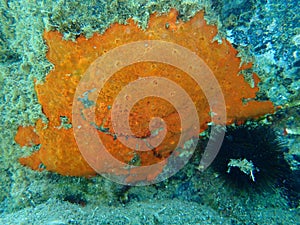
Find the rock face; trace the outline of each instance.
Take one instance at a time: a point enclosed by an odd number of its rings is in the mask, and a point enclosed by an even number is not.
[[[161,40],[175,43],[189,49],[198,55],[211,69],[219,83],[225,98],[227,115],[227,125],[236,121],[241,122],[249,118],[254,118],[273,111],[273,104],[269,102],[258,102],[254,100],[255,94],[258,90],[257,84],[259,80],[254,73],[255,87],[251,88],[239,74],[253,66],[251,64],[240,66],[241,61],[237,56],[237,51],[225,40],[220,44],[213,40],[217,32],[217,27],[206,24],[202,12],[200,12],[187,22],[177,21],[177,13],[174,9],[169,14],[159,16],[155,14],[151,16],[147,30],[141,30],[134,24],[133,20],[129,20],[127,25],[114,24],[103,34],[94,34],[89,40],[82,36],[78,37],[75,42],[63,40],[61,34],[55,31],[45,32],[44,37],[48,46],[47,59],[56,66],[47,76],[44,83],[35,85],[39,101],[48,120],[47,124],[40,119],[32,130],[17,136],[16,141],[20,144],[32,143],[41,145],[39,150],[31,155],[20,159],[21,164],[28,166],[36,170],[43,168],[63,175],[78,176],[88,176],[97,174],[82,157],[75,140],[72,124],[72,106],[75,90],[80,80],[92,62],[102,55],[114,48],[130,42],[145,40]],[[168,131],[162,143],[151,151],[143,152],[137,152],[123,145],[113,134],[110,109],[116,97],[123,87],[137,79],[145,77],[156,76],[164,77],[173,81],[182,87],[191,98],[196,106],[200,122],[200,132],[207,128],[207,123],[211,120],[208,104],[204,94],[191,77],[179,69],[172,66],[153,62],[141,62],[124,68],[113,75],[101,91],[95,104],[96,112],[96,125],[99,129],[99,136],[106,147],[113,156],[122,162],[144,166],[159,162],[166,158],[171,154],[179,140],[181,129],[180,118],[174,107],[166,101],[156,97],[148,97],[138,102],[133,108],[130,114],[129,123],[136,139],[150,136],[149,121],[154,117],[162,117],[168,127]],[[35,139],[31,141],[26,133],[30,134]],[[33,129],[39,140],[32,133]],[[155,179],[156,174],[148,179]]]

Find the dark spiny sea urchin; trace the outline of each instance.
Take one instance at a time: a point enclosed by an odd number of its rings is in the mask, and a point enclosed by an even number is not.
[[[280,141],[272,128],[264,125],[251,124],[236,126],[231,126],[227,127],[226,134],[220,150],[211,167],[221,176],[225,177],[227,183],[241,189],[263,189],[263,190],[275,187],[285,179],[291,172],[289,165],[284,158],[285,145]]]

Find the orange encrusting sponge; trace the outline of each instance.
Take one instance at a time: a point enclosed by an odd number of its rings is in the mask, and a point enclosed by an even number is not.
[[[114,24],[103,34],[94,34],[89,40],[82,36],[78,37],[75,42],[63,40],[61,34],[56,31],[45,32],[44,37],[49,48],[47,55],[48,60],[54,64],[55,68],[47,75],[45,83],[35,85],[38,99],[49,122],[45,125],[41,119],[37,121],[35,128],[41,147],[39,151],[28,157],[20,158],[21,163],[34,169],[39,169],[37,165],[42,164],[49,170],[63,175],[80,176],[95,175],[94,171],[81,156],[74,137],[73,128],[66,128],[61,125],[61,117],[67,118],[72,125],[72,104],[75,91],[80,80],[91,63],[106,52],[118,46],[131,42],[143,40],[161,40],[175,43],[191,50],[201,57],[213,72],[219,83],[225,98],[228,124],[238,121],[244,121],[249,118],[255,118],[273,111],[274,107],[271,102],[264,102],[250,101],[245,104],[241,99],[254,99],[259,87],[252,88],[245,82],[243,76],[238,75],[242,69],[251,68],[251,64],[240,67],[241,60],[237,56],[237,51],[224,39],[222,45],[213,40],[217,32],[217,27],[206,24],[203,12],[199,12],[188,22],[177,21],[177,10],[171,10],[169,14],[159,16],[155,14],[150,17],[148,30],[143,31],[134,24],[133,20],[129,20],[127,25]],[[168,126],[168,132],[163,142],[152,151],[142,152],[135,152],[104,132],[99,132],[99,137],[113,156],[126,163],[132,163],[133,159],[139,159],[139,165],[151,165],[169,156],[178,142],[180,134],[180,119],[173,106],[164,100],[154,97],[149,97],[142,100],[135,105],[130,114],[130,125],[136,137],[149,137],[148,123],[152,117],[162,117]],[[138,78],[152,76],[162,76],[175,82],[185,90],[194,102],[197,109],[201,128],[200,132],[207,128],[207,123],[210,122],[209,107],[204,94],[191,77],[179,69],[172,66],[153,62],[142,62],[125,67],[113,75],[101,91],[96,104],[96,121],[98,126],[102,126],[112,131],[110,108],[115,98],[124,86]],[[26,143],[27,137],[26,133],[21,136],[18,132],[16,141],[21,144]],[[257,83],[258,77],[254,74]],[[32,143],[37,143],[36,138]]]

